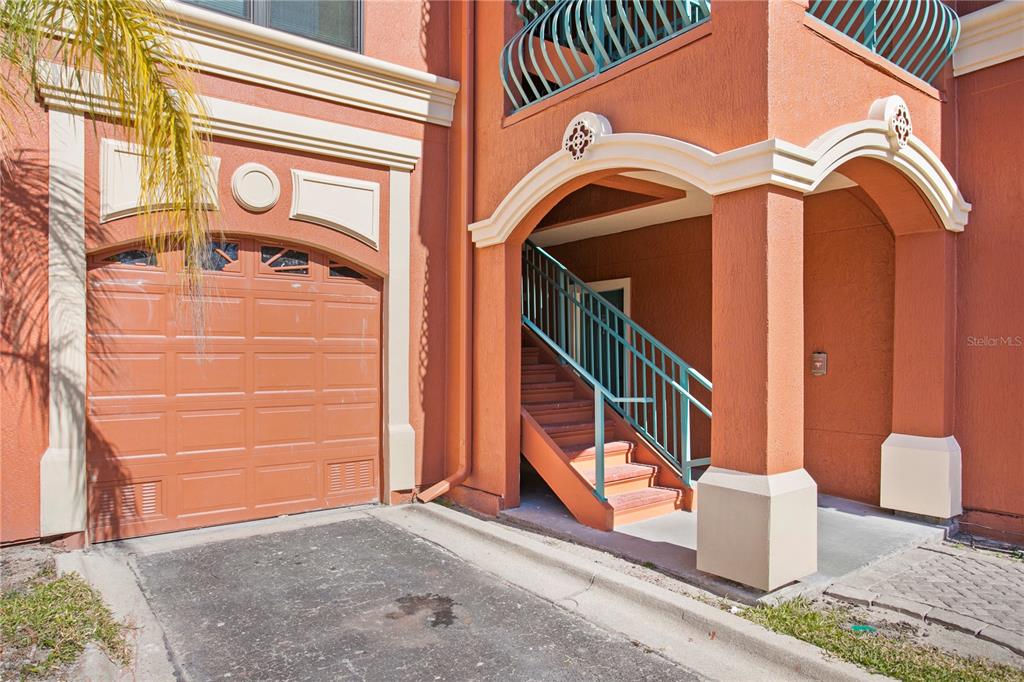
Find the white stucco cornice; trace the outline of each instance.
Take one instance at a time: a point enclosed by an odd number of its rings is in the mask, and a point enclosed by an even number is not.
[[[967,14],[961,18],[961,35],[953,56],[953,68],[955,77],[1024,56],[1024,3],[1017,0],[1005,0],[981,10]]]
[[[372,130],[212,97],[200,96],[203,112],[196,112],[196,122],[200,131],[211,135],[383,166],[398,170],[412,170],[422,155],[422,143],[418,140]],[[47,107],[72,113],[98,115],[116,115],[113,102],[105,96],[102,78],[93,72],[82,73],[78,78],[66,67],[50,62],[40,62],[39,67],[42,82],[40,93]]]
[[[256,25],[239,19],[172,0],[165,0],[161,5],[162,11],[170,20],[169,31],[180,42],[184,52],[192,57],[189,65],[201,71],[343,104],[411,119],[446,126],[451,126],[455,98],[460,86],[457,81],[290,34]]]
[[[858,157],[874,158],[896,167],[916,185],[931,204],[946,230],[957,232],[964,230],[971,207],[936,154],[908,130],[898,145],[888,118],[903,101],[895,97],[876,101],[867,119],[834,128],[805,147],[775,138],[719,153],[674,138],[641,133],[613,133],[603,117],[585,112],[570,122],[567,133],[579,119],[593,120],[593,137],[577,160],[565,147],[555,152],[528,173],[510,190],[491,216],[469,226],[474,243],[479,247],[502,243],[541,200],[575,177],[611,169],[648,170],[661,172],[687,182],[713,196],[763,185],[773,185],[804,193],[812,192],[826,177],[844,163]]]

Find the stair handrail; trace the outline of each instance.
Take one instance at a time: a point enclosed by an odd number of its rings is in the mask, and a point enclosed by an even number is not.
[[[639,363],[646,391],[647,371],[651,376],[652,389],[656,378],[662,385],[662,408],[666,405],[666,389],[678,393],[684,404],[674,403],[675,428],[684,430],[682,434],[667,432],[668,414],[662,415],[661,432],[659,437],[658,408],[653,413],[653,433],[645,411],[641,420],[639,411],[624,409],[621,404],[640,401],[611,401],[612,407],[636,429],[661,457],[690,483],[692,467],[708,464],[709,458],[695,459],[690,458],[689,406],[693,405],[710,419],[712,415],[711,410],[689,391],[690,378],[708,390],[712,390],[712,383],[642,327],[605,299],[545,250],[528,240],[524,247],[523,299],[523,322],[589,383],[600,388],[609,399],[615,397],[615,392],[604,384],[534,320],[530,316],[546,317],[550,322],[550,311],[537,310],[544,304],[537,301],[541,288],[546,296],[555,296],[559,307],[557,314],[558,330],[553,330],[564,342],[567,338],[567,314],[569,306],[617,347],[629,352],[633,368]],[[615,328],[611,320],[617,320],[628,339]],[[644,403],[656,403],[656,398],[648,396]],[[587,295],[587,306],[582,305],[582,295]],[[557,277],[544,271],[544,263]],[[655,361],[659,354],[662,366]],[[667,364],[672,373],[665,370]]]
[[[642,404],[655,402],[653,397],[625,397],[612,395],[598,380],[557,344],[535,324],[524,315],[522,322],[588,383],[594,388],[595,476],[595,496],[603,502],[607,499],[605,495],[605,463],[604,458],[605,440],[605,400],[615,403],[635,403]]]

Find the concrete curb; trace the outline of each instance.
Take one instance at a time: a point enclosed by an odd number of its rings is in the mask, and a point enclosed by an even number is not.
[[[850,680],[881,679],[851,664],[827,657],[826,652],[802,641],[769,631],[737,616],[563,550],[557,545],[560,541],[543,542],[531,534],[436,505],[412,505],[379,509],[373,515],[434,543],[486,571],[539,596],[578,613],[602,627],[619,632],[709,677],[720,679],[787,679]]]
[[[128,623],[134,627],[134,642],[133,663],[130,669],[121,671],[118,677],[104,679],[129,680],[143,680],[150,682],[176,681],[177,677],[165,642],[163,629],[153,613],[137,581],[136,576],[123,555],[113,555],[103,549],[56,554],[56,567],[60,574],[75,572],[79,574],[103,596],[116,619]]]

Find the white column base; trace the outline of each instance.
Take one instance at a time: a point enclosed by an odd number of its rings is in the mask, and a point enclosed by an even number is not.
[[[943,519],[948,519],[962,514],[961,487],[962,455],[960,446],[954,437],[927,437],[893,433],[881,445],[880,507]]]
[[[415,485],[415,430],[408,424],[388,425],[388,488],[390,492],[411,490]]]
[[[51,448],[46,450],[40,462],[40,537],[48,537],[79,532],[86,530],[87,510],[87,499],[85,475],[86,468],[84,447],[64,448]]]
[[[697,569],[765,591],[772,590],[817,571],[817,485],[804,469],[771,475],[758,475],[724,469],[712,466],[697,481]]]

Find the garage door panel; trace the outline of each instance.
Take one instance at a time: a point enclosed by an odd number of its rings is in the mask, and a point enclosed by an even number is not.
[[[191,394],[243,394],[246,388],[246,359],[243,353],[228,353],[204,352],[200,353],[177,353],[175,359],[175,382],[178,395]]]
[[[260,407],[254,409],[254,448],[286,445],[290,446],[307,445],[315,442],[315,410],[313,405],[304,405],[300,406],[276,407]]]
[[[253,358],[253,379],[255,392],[298,391],[310,392],[314,390],[316,379],[316,357],[313,352],[306,353],[256,353]]]
[[[104,290],[96,293],[94,286],[90,319],[90,330],[93,334],[108,336],[165,336],[167,332],[168,309],[167,302],[168,296],[166,292],[146,293],[138,291],[124,291]]]
[[[193,311],[178,298],[180,253],[159,258],[165,268],[104,263],[95,256],[90,271],[88,383],[90,526],[97,541],[379,500],[380,496],[381,362],[380,283],[332,261],[329,276],[326,255],[310,251],[308,271],[287,270],[288,263],[260,263],[261,246],[250,239],[238,239],[225,270],[209,274],[202,341],[192,335]]]
[[[283,464],[259,466],[254,469],[253,476],[254,501],[257,507],[265,507],[293,503],[315,501],[318,497],[317,473],[315,461],[306,461]]]
[[[247,302],[243,296],[219,295],[207,295],[201,312],[204,334],[207,340],[212,339],[243,340],[246,335],[246,314]],[[184,303],[177,307],[177,324],[180,338],[194,339],[192,332],[195,312],[191,303]]]
[[[325,443],[329,443],[357,438],[377,438],[380,428],[379,410],[377,403],[355,403],[353,404],[331,404],[323,406],[323,438]]]
[[[360,303],[336,301],[326,301],[321,304],[321,315],[323,323],[323,335],[326,340],[343,339],[378,339],[380,326],[379,319],[379,304],[375,302]]]
[[[246,411],[242,409],[208,409],[202,410],[179,411],[176,416],[177,447],[179,454],[191,456],[206,453],[225,453],[231,451],[244,451],[246,447]]]
[[[178,489],[180,500],[180,516],[185,517],[207,516],[245,510],[247,506],[247,473],[244,468],[199,471],[183,474],[177,477]]]
[[[323,388],[327,390],[336,389],[371,388],[376,386],[380,372],[377,353],[337,353],[327,352],[322,354],[323,362]]]
[[[316,339],[316,301],[311,299],[257,299],[253,301],[254,311],[254,334],[257,339],[278,337]]]
[[[168,420],[166,412],[153,412],[131,413],[118,412],[113,414],[95,414],[91,416],[91,432],[89,436],[92,441],[90,451],[90,460],[95,458],[126,460],[132,459],[168,457],[167,437],[167,427]]]
[[[97,398],[131,396],[165,396],[167,373],[167,353],[161,352],[139,353],[95,352],[90,360],[89,385],[89,392],[92,397]]]

